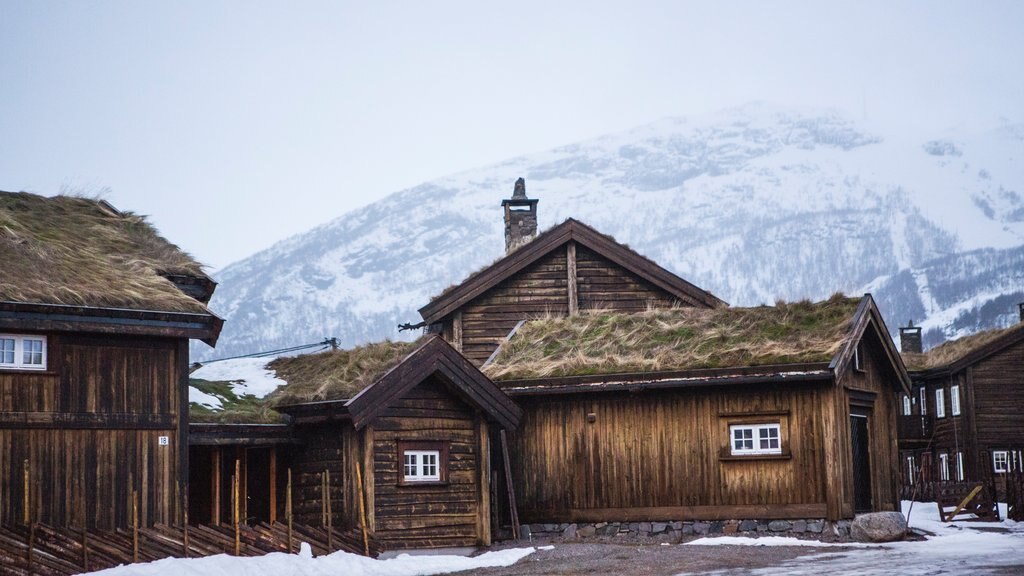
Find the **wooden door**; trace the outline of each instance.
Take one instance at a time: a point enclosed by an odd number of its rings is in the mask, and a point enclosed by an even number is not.
[[[851,432],[852,461],[854,496],[854,509],[855,513],[864,512],[869,512],[873,509],[872,502],[870,463],[870,452],[868,416],[860,414],[850,414]]]

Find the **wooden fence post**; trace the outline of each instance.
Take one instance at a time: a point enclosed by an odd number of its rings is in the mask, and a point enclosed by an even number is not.
[[[356,464],[357,486],[357,490],[359,502],[360,524],[364,548],[364,553],[368,558],[370,555],[369,550],[367,528],[363,482],[360,463],[357,459]]]
[[[240,461],[236,459],[235,464],[235,474],[233,478],[233,498],[234,502],[233,517],[235,535],[234,548],[235,556],[240,556],[240,524],[239,526],[240,502],[239,486],[240,480],[239,476],[240,470]]]
[[[27,527],[30,523],[31,516],[30,483],[30,469],[29,460],[25,459],[23,463],[24,492],[23,497],[24,510],[23,513],[23,522]]]
[[[184,557],[189,559],[189,486],[186,482],[183,497],[183,535]]]

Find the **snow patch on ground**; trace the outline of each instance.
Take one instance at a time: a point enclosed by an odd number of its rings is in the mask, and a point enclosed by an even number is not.
[[[191,378],[213,381],[227,381],[232,383],[232,389],[236,396],[249,395],[261,398],[272,392],[279,386],[288,384],[284,380],[277,378],[275,372],[266,368],[267,364],[274,358],[242,358],[220,361],[205,365],[191,374]]]
[[[476,557],[444,555],[432,556],[403,554],[387,560],[379,560],[343,552],[317,557],[305,552],[298,555],[274,553],[259,557],[233,557],[224,554],[196,559],[166,559],[148,563],[123,566],[91,573],[95,576],[234,576],[241,574],[252,576],[422,576],[493,567],[507,567],[534,552],[533,547],[488,552]]]
[[[909,517],[909,528],[927,533],[925,541],[910,541],[881,544],[835,544],[781,537],[752,538],[742,537],[707,538],[689,543],[701,545],[829,546],[840,547],[845,549],[797,557],[776,566],[746,570],[721,570],[709,574],[728,574],[817,576],[830,573],[876,576],[895,574],[910,576],[941,574],[986,574],[995,572],[1006,573],[1004,568],[1024,566],[1024,524],[1008,520],[1001,522],[940,522],[937,504],[915,502],[903,501],[902,512]]]

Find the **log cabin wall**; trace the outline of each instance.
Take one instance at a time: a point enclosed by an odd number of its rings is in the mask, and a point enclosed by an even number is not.
[[[643,311],[651,307],[666,307],[678,304],[691,306],[695,303],[681,301],[576,242],[571,241],[554,250],[517,274],[501,282],[447,317],[443,323],[443,336],[475,364],[482,365],[519,321],[549,315],[564,316],[577,310],[606,309],[627,312]]]
[[[487,433],[476,411],[435,380],[428,379],[397,400],[375,421],[366,438],[372,439],[372,513],[375,536],[394,549],[485,545],[490,543],[489,507],[487,500],[486,467],[481,466],[481,454],[486,455]],[[408,442],[435,443],[441,447],[442,465],[446,467],[440,482],[403,482],[403,461],[398,446]]]
[[[23,461],[29,460],[32,520],[58,525],[108,528],[129,526],[131,516],[131,491],[139,491],[139,524],[173,523],[180,513],[176,496],[177,484],[185,478],[187,446],[183,421],[178,419],[188,391],[182,383],[187,377],[187,340],[130,337],[47,334],[47,371],[0,371],[0,468],[4,471],[0,488],[0,523],[22,522],[24,505]]]
[[[827,488],[825,484],[826,456],[822,415],[832,395],[832,381],[818,383],[747,387],[569,395],[561,397],[517,398],[525,414],[512,451],[512,467],[521,521],[549,522],[763,518],[825,518]],[[778,456],[730,456],[730,424],[780,423],[783,454]]]
[[[835,487],[829,519],[848,518],[854,516],[854,492],[853,453],[851,427],[851,414],[866,414],[868,418],[868,434],[870,462],[871,510],[876,511],[899,510],[899,454],[896,422],[903,396],[879,338],[873,330],[867,329],[859,345],[859,368],[852,362],[839,379],[839,387],[834,399],[836,441],[832,446],[835,451],[830,460],[830,485]]]
[[[289,450],[289,460],[292,471],[293,493],[293,508],[295,522],[316,526],[324,526],[322,480],[325,470],[330,474],[329,494],[331,501],[332,525],[339,527],[356,527],[357,502],[349,492],[354,488],[354,463],[351,456],[358,453],[354,440],[356,433],[349,423],[334,422],[325,424],[297,426],[294,434],[300,445]]]
[[[992,472],[991,456],[980,453],[993,450],[1020,449],[1024,444],[1024,428],[1021,424],[1021,416],[1024,412],[1024,341],[1006,348],[965,369],[963,378],[967,385],[961,388],[961,401],[966,395],[974,410],[967,410],[973,414],[976,425],[967,427],[969,439],[973,435],[973,443],[977,447],[976,462],[979,470],[986,474]]]

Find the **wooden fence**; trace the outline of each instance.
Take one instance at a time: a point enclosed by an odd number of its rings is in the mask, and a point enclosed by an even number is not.
[[[941,521],[964,520],[973,520],[996,521],[1000,519],[995,499],[996,492],[993,483],[988,481],[942,482],[919,482],[911,486],[901,486],[901,498],[906,500],[933,501],[938,504]]]
[[[1008,509],[1006,518],[1017,521],[1024,521],[1024,472],[1017,471],[1013,471],[1006,474],[1005,480],[1006,484],[1005,489]]]
[[[146,562],[169,557],[192,558],[221,554],[236,555],[236,531],[234,527],[197,525],[185,527],[156,526],[134,530],[122,529],[105,531],[58,528],[39,524],[30,526],[0,526],[0,573],[13,576],[62,576],[103,569],[136,562]],[[318,528],[304,525],[270,524],[264,523],[254,526],[240,525],[238,533],[238,556],[258,556],[272,552],[297,552],[301,542],[309,543],[316,556],[341,550],[357,554],[364,554],[364,540],[361,531]],[[381,546],[370,540],[370,553],[375,556],[381,552]]]

